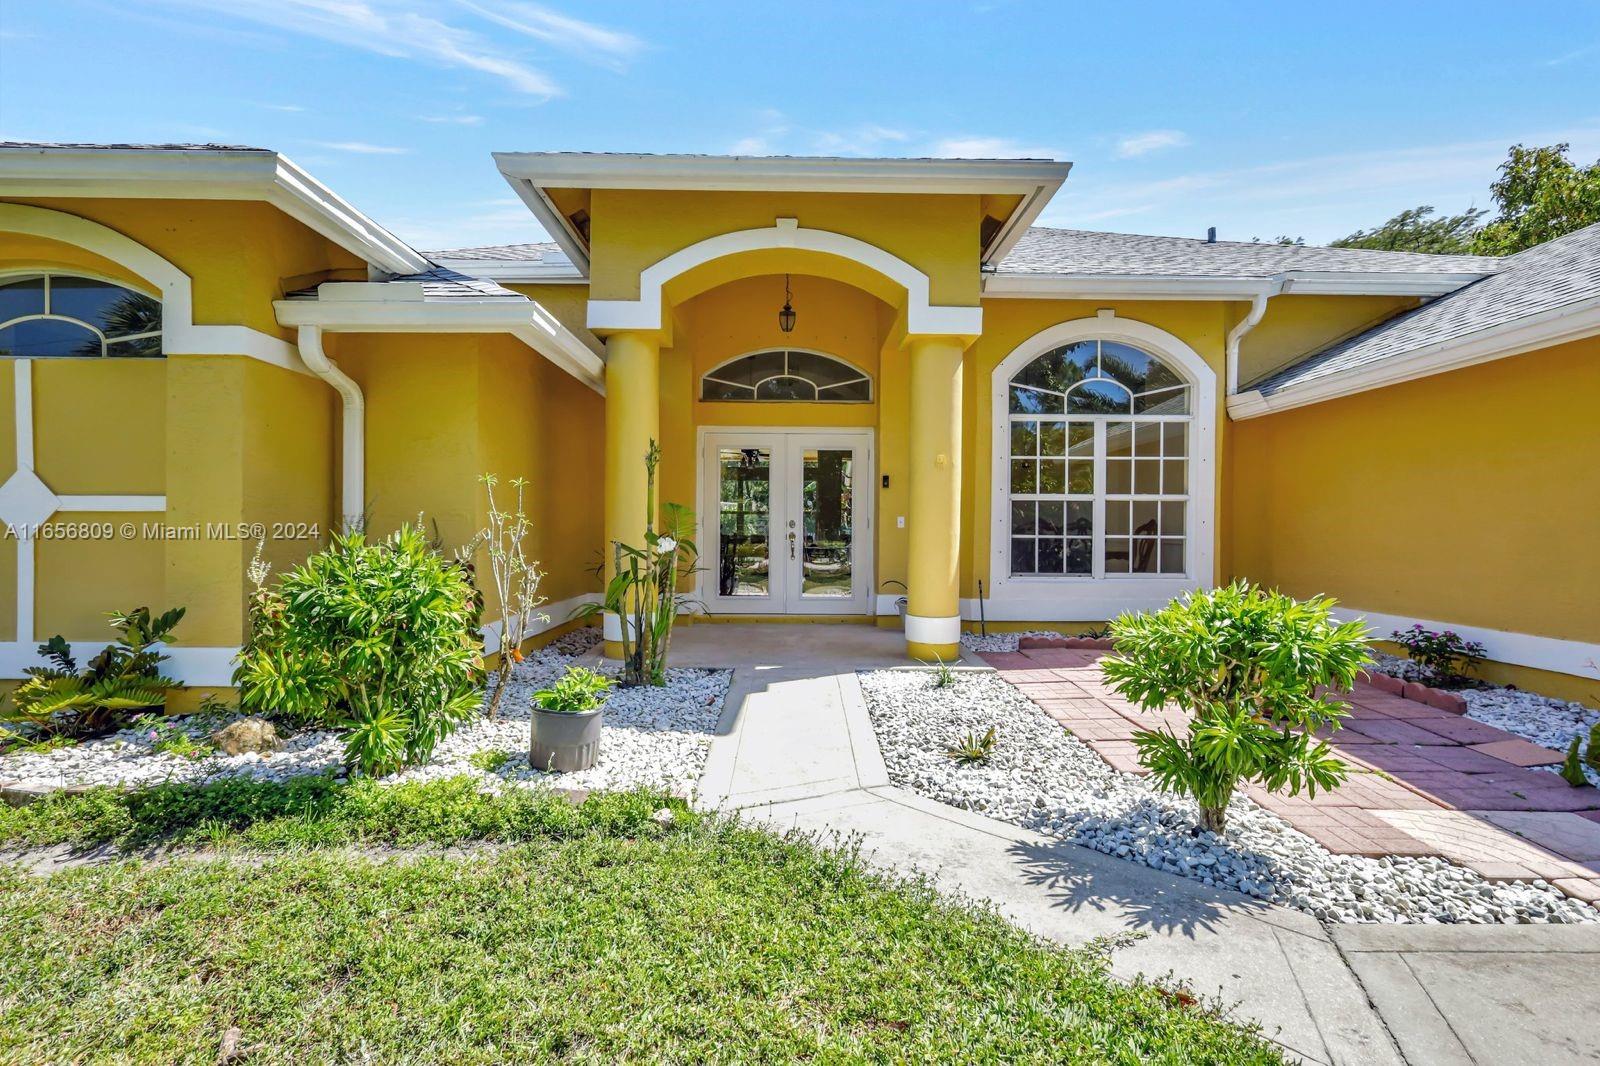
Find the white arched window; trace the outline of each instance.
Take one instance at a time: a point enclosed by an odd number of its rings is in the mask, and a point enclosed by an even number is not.
[[[31,358],[79,357],[161,357],[162,308],[159,300],[109,281],[65,274],[43,273],[0,278],[0,357]]]
[[[781,349],[751,353],[722,363],[704,375],[701,384],[701,399],[705,401],[788,401],[838,403],[871,402],[872,386],[870,377],[854,366],[832,356],[805,350]]]
[[[1108,618],[1119,610],[1154,605],[1185,587],[1210,583],[1210,404],[1214,403],[1214,374],[1189,348],[1161,330],[1108,316],[1044,330],[1003,362],[996,372],[996,504],[992,580],[997,591],[1048,602],[1058,618]]]

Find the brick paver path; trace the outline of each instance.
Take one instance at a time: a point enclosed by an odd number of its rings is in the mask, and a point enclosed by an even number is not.
[[[1346,697],[1352,708],[1343,728],[1321,733],[1353,769],[1347,781],[1334,791],[1288,798],[1249,784],[1245,791],[1253,799],[1335,853],[1366,855],[1436,855],[1470,868],[1492,880],[1547,879],[1575,898],[1600,901],[1600,789],[1570,786],[1557,775],[1533,767],[1561,762],[1563,755],[1482,723],[1359,683]],[[1187,718],[1177,709],[1147,714],[1106,688],[1098,662],[1104,651],[1027,647],[1016,652],[983,654],[1002,676],[1117,769],[1142,774],[1131,738],[1136,731],[1169,729],[1182,736]]]

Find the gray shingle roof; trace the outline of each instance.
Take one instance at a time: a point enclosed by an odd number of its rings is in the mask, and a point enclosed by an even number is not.
[[[435,260],[486,260],[512,262],[540,262],[553,254],[564,260],[565,256],[560,250],[558,245],[552,242],[532,243],[462,248],[425,252],[429,258]]]
[[[1219,241],[1036,227],[1029,229],[997,268],[999,274],[1138,275],[1264,278],[1290,270],[1313,271],[1490,273],[1500,268],[1501,260],[1492,257],[1431,255],[1416,253]]]
[[[273,150],[251,146],[205,143],[104,143],[0,141],[0,149],[81,150],[159,151],[166,152],[178,151],[211,152],[221,151],[266,153],[271,154]]]
[[[1289,367],[1272,373],[1252,388],[1267,396],[1293,386],[1395,359],[1442,342],[1461,340],[1482,331],[1508,325],[1521,319],[1582,301],[1600,300],[1600,223],[1505,258],[1499,273],[1473,283],[1314,354]]]

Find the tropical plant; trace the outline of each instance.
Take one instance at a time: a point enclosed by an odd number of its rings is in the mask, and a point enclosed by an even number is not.
[[[1167,731],[1142,731],[1134,735],[1140,761],[1160,787],[1192,796],[1199,803],[1202,828],[1220,834],[1225,830],[1227,804],[1241,781],[1257,780],[1270,790],[1296,794],[1330,788],[1342,781],[1348,769],[1313,732],[1323,726],[1337,726],[1348,706],[1325,696],[1322,690],[1347,691],[1369,658],[1365,628],[1360,622],[1335,623],[1329,616],[1334,601],[1319,597],[1303,601],[1241,581],[1209,592],[1194,592],[1156,612],[1122,615],[1111,624],[1116,654],[1101,662],[1110,688],[1152,712],[1174,705],[1191,716],[1186,737]]]
[[[538,592],[543,575],[536,561],[528,560],[525,543],[533,527],[525,512],[526,479],[516,478],[508,483],[514,490],[514,501],[510,512],[500,512],[495,496],[498,477],[486,472],[480,478],[487,496],[487,523],[475,539],[474,545],[481,544],[489,559],[491,576],[497,596],[501,624],[499,636],[499,659],[493,675],[495,679],[487,710],[490,718],[496,714],[514,668],[523,658],[521,647],[533,622],[549,619],[536,611],[546,601]],[[472,555],[470,547],[463,555]]]
[[[336,535],[329,547],[284,576],[274,589],[261,584],[252,600],[252,619],[261,621],[243,652],[235,676],[244,708],[305,723],[319,722],[345,729],[346,761],[367,775],[381,775],[420,761],[477,709],[483,673],[481,645],[476,626],[475,591],[463,568],[434,552],[418,528],[405,524],[385,541],[369,544],[360,531]]]
[[[951,687],[955,684],[956,678],[953,669],[938,656],[933,665],[934,674],[933,688],[942,689]]]
[[[138,717],[132,724],[134,728],[144,733],[151,742],[152,750],[157,753],[171,754],[179,758],[200,759],[214,754],[216,749],[213,745],[194,739],[184,727],[160,714],[146,714]]]
[[[969,765],[986,761],[993,753],[997,745],[996,731],[993,725],[981,736],[971,731],[946,750],[946,756],[963,765]]]
[[[114,642],[92,658],[81,673],[68,641],[58,634],[37,648],[49,665],[24,668],[26,678],[12,694],[10,705],[0,711],[0,721],[30,724],[34,740],[55,736],[82,737],[106,733],[122,727],[139,712],[164,705],[168,693],[184,686],[161,675],[160,664],[170,657],[153,649],[154,645],[173,642],[173,632],[186,610],[177,607],[153,618],[147,606],[124,612],[112,612],[107,616],[117,636]]]
[[[603,604],[586,604],[573,613],[575,617],[590,617],[603,611],[615,615],[620,621],[623,671],[622,682],[625,686],[647,685],[664,686],[667,656],[676,615],[687,598],[676,593],[678,582],[698,571],[698,552],[692,539],[693,517],[691,510],[675,503],[663,503],[657,532],[656,475],[662,452],[653,437],[644,458],[646,469],[646,524],[643,547],[634,547],[615,540],[612,545],[614,573],[606,587]]]
[[[1486,654],[1486,648],[1480,643],[1463,638],[1452,630],[1436,631],[1427,629],[1419,623],[1406,629],[1392,631],[1390,639],[1405,648],[1411,660],[1419,665],[1433,681],[1445,685],[1459,685],[1467,681],[1466,672],[1475,670]]]
[[[1581,787],[1589,783],[1585,770],[1585,762],[1581,753],[1583,739],[1582,735],[1573,735],[1559,774],[1572,787]]]
[[[604,704],[607,692],[616,684],[614,679],[584,667],[575,666],[570,668],[550,686],[533,694],[532,701],[538,708],[552,713],[579,714],[597,709]]]
[[[1600,720],[1591,726],[1588,735],[1583,758],[1584,765],[1600,776]]]

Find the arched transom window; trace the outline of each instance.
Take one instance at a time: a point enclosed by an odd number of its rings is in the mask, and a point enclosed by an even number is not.
[[[871,378],[857,368],[834,357],[805,350],[771,350],[753,353],[728,361],[711,370],[702,378],[701,399],[708,401],[790,401],[843,403],[872,401]]]
[[[161,357],[161,302],[144,294],[107,281],[63,274],[46,273],[0,279],[0,357],[33,358],[74,357]]]
[[[1189,535],[1189,475],[1192,440],[1192,388],[1159,358],[1124,343],[1088,339],[1056,348],[1031,361],[1009,380],[1009,559],[1011,576],[1064,576],[1090,578],[1142,575],[1183,575],[1187,570],[1186,539]]]

